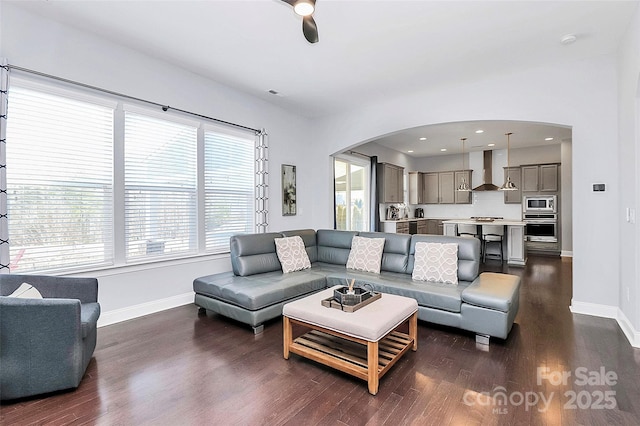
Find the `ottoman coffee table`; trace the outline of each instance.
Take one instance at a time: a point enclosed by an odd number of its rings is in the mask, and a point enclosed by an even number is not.
[[[410,349],[417,351],[417,303],[414,299],[384,293],[381,298],[353,312],[347,312],[323,306],[322,300],[332,297],[334,287],[286,304],[283,308],[283,328],[284,358],[288,359],[291,352],[367,381],[369,392],[373,395],[377,394],[379,386],[379,379]],[[294,339],[293,334],[293,325],[299,325],[310,331]],[[397,330],[403,323],[408,323],[408,334]]]

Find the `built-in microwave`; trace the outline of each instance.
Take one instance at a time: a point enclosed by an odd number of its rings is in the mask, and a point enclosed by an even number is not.
[[[534,196],[524,196],[522,205],[523,213],[534,213],[538,212],[553,213],[557,213],[557,197],[554,195],[538,195]]]

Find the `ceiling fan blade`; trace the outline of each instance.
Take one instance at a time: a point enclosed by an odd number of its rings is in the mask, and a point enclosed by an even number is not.
[[[305,37],[309,43],[315,43],[319,41],[318,32],[317,26],[315,21],[311,15],[303,18],[303,32]]]

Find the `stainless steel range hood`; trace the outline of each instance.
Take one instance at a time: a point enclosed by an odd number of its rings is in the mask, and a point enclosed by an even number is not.
[[[496,191],[500,188],[492,183],[492,150],[483,151],[483,184],[473,188],[473,191]]]

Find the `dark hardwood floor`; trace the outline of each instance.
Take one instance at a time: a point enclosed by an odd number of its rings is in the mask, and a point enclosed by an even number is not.
[[[473,334],[419,322],[419,351],[407,353],[381,380],[379,394],[370,396],[365,382],[292,355],[289,361],[282,359],[282,320],[268,322],[262,335],[254,336],[250,328],[215,315],[201,315],[192,304],[98,330],[98,347],[79,389],[1,405],[0,425],[42,424],[165,425],[256,425],[260,424],[313,425],[449,424],[454,425],[516,424],[553,425],[636,425],[640,424],[640,350],[632,348],[614,320],[571,314],[568,308],[571,297],[571,259],[531,256],[526,268],[510,268],[489,262],[484,269],[518,274],[523,278],[520,309],[513,329],[507,341],[493,340],[488,348],[476,345]]]

